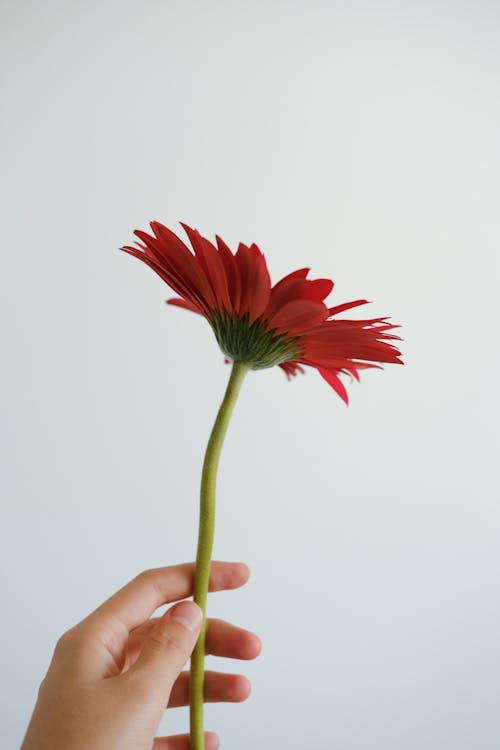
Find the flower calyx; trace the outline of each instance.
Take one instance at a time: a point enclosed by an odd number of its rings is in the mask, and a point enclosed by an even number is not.
[[[210,323],[218,343],[223,353],[232,360],[245,362],[253,371],[272,367],[286,361],[297,359],[300,354],[300,347],[295,339],[268,329],[266,322],[258,319],[249,326],[249,315],[246,314],[242,317],[228,315],[217,312],[212,316]]]

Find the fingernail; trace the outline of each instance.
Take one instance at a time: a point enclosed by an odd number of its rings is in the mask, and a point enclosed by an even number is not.
[[[180,623],[189,630],[193,631],[199,627],[202,617],[201,609],[194,602],[184,601],[175,606],[170,612],[170,619],[174,620]]]

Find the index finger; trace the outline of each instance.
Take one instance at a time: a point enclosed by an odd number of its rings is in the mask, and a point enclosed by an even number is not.
[[[148,619],[155,610],[162,605],[190,596],[193,592],[195,566],[193,562],[148,570],[143,572],[123,587],[88,616],[87,623],[102,623],[108,626],[119,623],[127,633]],[[234,589],[240,587],[248,580],[250,572],[247,566],[243,563],[212,561],[210,570],[209,591],[216,591]]]

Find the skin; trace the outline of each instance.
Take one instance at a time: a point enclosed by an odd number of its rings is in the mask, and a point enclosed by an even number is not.
[[[178,601],[192,595],[194,563],[173,566],[149,570],[140,574],[59,639],[47,674],[41,684],[36,705],[21,750],[163,750],[189,750],[189,735],[155,737],[157,729],[165,708],[188,705],[188,672],[182,670],[194,647],[201,626],[201,609],[191,601]],[[253,659],[260,653],[261,645],[257,636],[222,620],[207,619],[206,654],[238,659]],[[237,702],[245,700],[250,692],[250,684],[243,675],[206,671],[205,702]],[[239,588],[249,579],[249,569],[242,563],[213,562],[211,566],[209,591],[218,591]],[[205,732],[205,750],[216,750],[220,741],[215,733]],[[150,617],[158,607],[177,601],[161,618]]]

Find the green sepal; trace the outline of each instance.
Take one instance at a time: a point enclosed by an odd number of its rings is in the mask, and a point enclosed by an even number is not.
[[[249,326],[249,317],[247,313],[242,317],[231,317],[227,314],[215,313],[210,322],[216,338],[221,349],[229,358],[235,362],[239,361],[247,363],[250,368],[255,370],[272,367],[283,362],[296,359],[300,353],[300,349],[295,339],[289,337],[285,334],[275,334],[276,329],[268,330],[266,322],[256,320]]]

